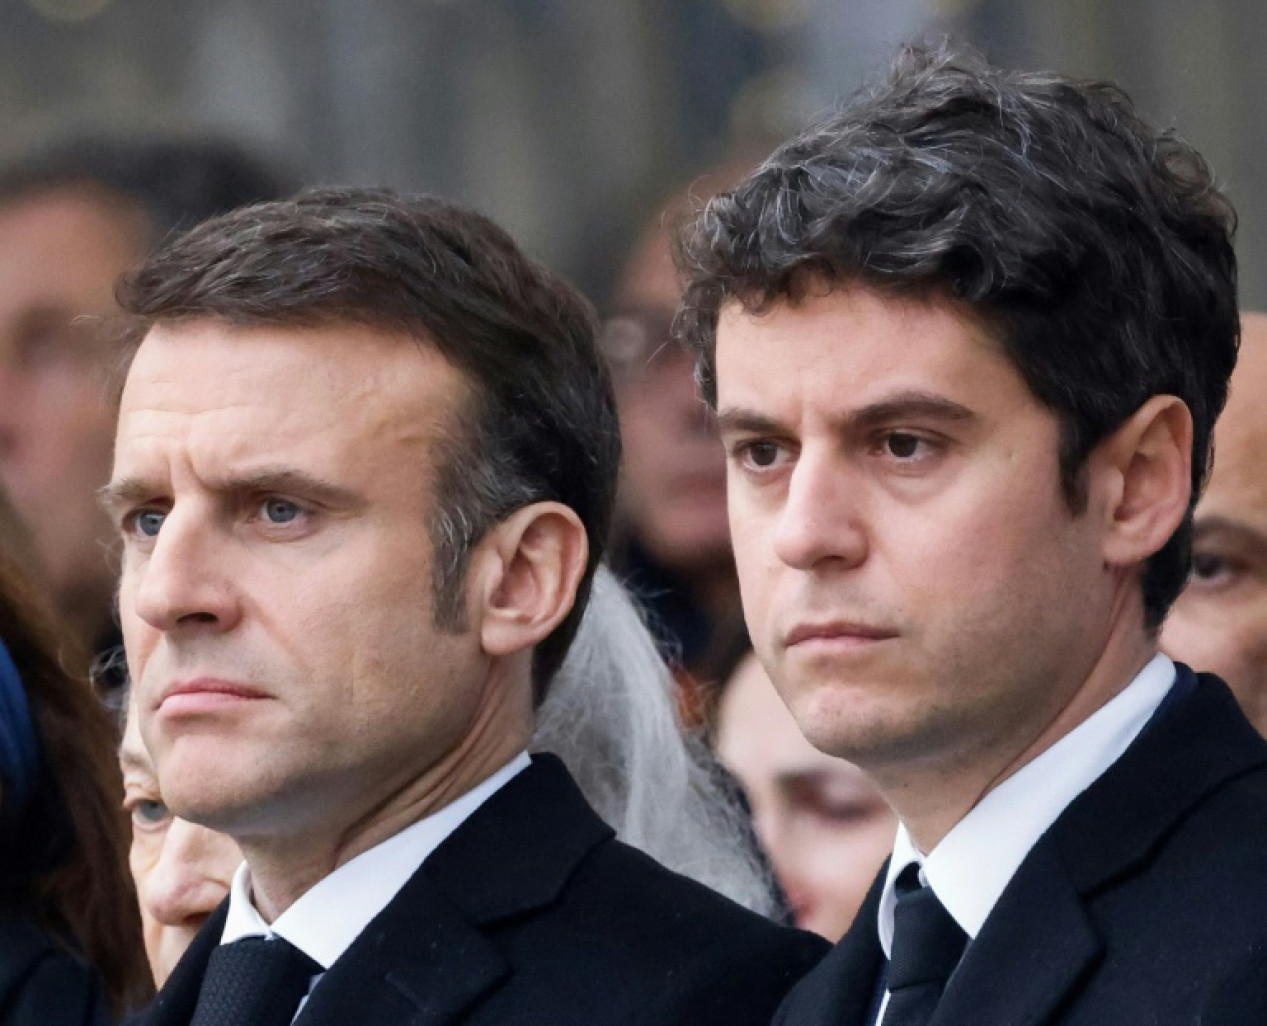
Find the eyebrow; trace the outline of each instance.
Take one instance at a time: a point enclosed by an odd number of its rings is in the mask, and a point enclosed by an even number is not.
[[[138,478],[129,477],[110,482],[96,491],[96,499],[100,508],[108,514],[114,515],[124,508],[154,494],[154,490]]]
[[[266,467],[251,473],[214,483],[214,491],[226,493],[265,493],[300,494],[326,506],[344,509],[356,509],[365,501],[354,491],[302,471],[287,467]],[[135,477],[126,477],[103,486],[97,493],[98,504],[108,513],[115,513],[131,505],[142,502],[162,493],[165,489]]]
[[[971,419],[976,416],[971,409],[937,394],[908,390],[844,413],[840,419],[846,429],[864,430],[900,420],[911,419],[957,422]],[[788,428],[779,421],[756,411],[739,407],[729,407],[718,412],[716,420],[720,431],[759,434],[788,434]]]
[[[1240,521],[1222,516],[1197,517],[1194,523],[1194,539],[1200,539],[1209,536],[1225,536],[1240,543],[1260,547],[1267,545],[1267,537],[1259,530]]]

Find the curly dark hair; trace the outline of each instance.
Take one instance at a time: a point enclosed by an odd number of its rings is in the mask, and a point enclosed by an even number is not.
[[[572,508],[586,527],[589,558],[574,608],[533,653],[535,692],[539,702],[576,632],[610,528],[621,447],[610,375],[597,344],[597,320],[588,302],[569,285],[526,257],[502,228],[470,210],[429,195],[402,196],[385,189],[344,188],[308,191],[292,200],[253,205],[205,222],[161,247],[117,290],[121,307],[135,318],[129,333],[134,344],[152,324],[213,317],[244,325],[308,325],[347,322],[395,332],[433,348],[465,374],[473,394],[449,433],[435,489],[439,504],[430,525],[435,551],[436,622],[443,629],[461,626],[463,586],[469,551],[491,527],[527,504],[552,499]]]
[[[886,81],[778,149],[739,187],[712,200],[678,242],[678,261],[688,281],[677,333],[694,355],[701,393],[716,406],[715,345],[719,310],[732,300],[755,312],[803,296],[807,288],[853,284],[907,295],[952,297],[971,306],[999,339],[1033,395],[1059,417],[1061,487],[1074,514],[1085,508],[1085,458],[1152,395],[1173,394],[1186,403],[1193,417],[1192,496],[1184,522],[1144,568],[1145,628],[1155,631],[1189,575],[1193,509],[1208,472],[1213,425],[1224,404],[1239,342],[1233,210],[1200,155],[1171,131],[1157,131],[1143,121],[1126,95],[1113,84],[996,69],[974,52],[946,45],[902,48]]]

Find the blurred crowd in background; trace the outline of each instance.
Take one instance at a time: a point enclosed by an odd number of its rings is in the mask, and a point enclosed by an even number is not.
[[[1176,126],[1218,168],[1243,221],[1238,255],[1247,306],[1267,303],[1266,201],[1252,185],[1267,174],[1267,134],[1256,98],[1267,84],[1256,44],[1267,31],[1267,11],[1252,0],[1125,0],[1111,4],[1062,0],[683,0],[232,0],[13,0],[0,10],[0,156],[13,157],[70,125],[99,128],[226,132],[313,180],[433,190],[479,209],[506,226],[529,251],[604,301],[652,205],[691,177],[749,147],[767,148],[852,91],[885,63],[896,42],[948,31],[983,48],[995,62],[1118,80],[1153,121]]]

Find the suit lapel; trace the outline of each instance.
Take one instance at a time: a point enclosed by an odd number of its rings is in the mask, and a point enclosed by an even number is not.
[[[1244,718],[1228,688],[1215,677],[1195,677],[1187,667],[1179,666],[1176,689],[1120,759],[1066,809],[1022,863],[951,979],[932,1026],[959,1026],[981,1022],[1006,1022],[1010,1026],[1033,1026],[1050,1020],[1103,956],[1103,946],[1087,912],[1084,897],[1132,874],[1195,806],[1226,781],[1267,763],[1267,746]]]
[[[887,870],[886,861],[873,884],[850,929],[820,964],[789,993],[775,1018],[775,1026],[870,1026],[874,1003],[884,959],[877,932],[877,919],[880,899]]]
[[[840,943],[839,961],[836,966],[838,974],[833,993],[825,1008],[828,1013],[823,1019],[824,1026],[869,1026],[873,1012],[884,959],[877,932],[878,892],[874,908],[864,908],[866,919],[858,918],[849,932]]]
[[[1051,843],[1043,839],[1036,845],[1009,884],[950,981],[930,1026],[961,1026],[974,1023],[1006,1023],[1010,1026],[1033,1026],[1046,1021],[1099,957],[1102,946],[1081,901]]]
[[[1062,814],[1049,833],[1059,847],[1060,856],[1076,889],[1083,894],[1127,873],[1147,857],[1191,810],[1227,781],[1267,764],[1267,745],[1247,721],[1227,686],[1218,678],[1203,674],[1195,677],[1186,666],[1178,665],[1180,696],[1164,704],[1123,756]]]
[[[481,926],[537,909],[556,900],[582,859],[598,844],[614,837],[614,831],[596,815],[561,761],[552,755],[534,754],[531,766],[510,781],[442,844],[426,862],[425,871],[443,893]]]
[[[453,1022],[508,975],[511,967],[498,951],[433,884],[420,870],[317,984],[296,1026],[340,1026],[362,1022],[409,1024],[413,1026],[444,1026]]]
[[[554,901],[582,859],[596,845],[614,834],[591,810],[559,759],[538,755],[527,768],[496,793],[442,843],[389,904],[318,983],[295,1026],[345,1026],[349,1023],[378,1022],[417,1026],[445,1026],[457,1020],[511,976],[514,968],[483,929],[507,917],[528,915]]]

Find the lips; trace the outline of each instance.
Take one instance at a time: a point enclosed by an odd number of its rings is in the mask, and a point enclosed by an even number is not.
[[[250,685],[214,678],[200,678],[175,683],[162,690],[158,706],[160,710],[176,706],[185,707],[195,704],[257,700],[270,698],[267,693]]]
[[[892,639],[897,636],[897,632],[883,627],[846,621],[831,621],[827,622],[801,624],[791,630],[786,637],[784,644],[789,648],[799,645],[818,642],[844,644],[874,642]]]

